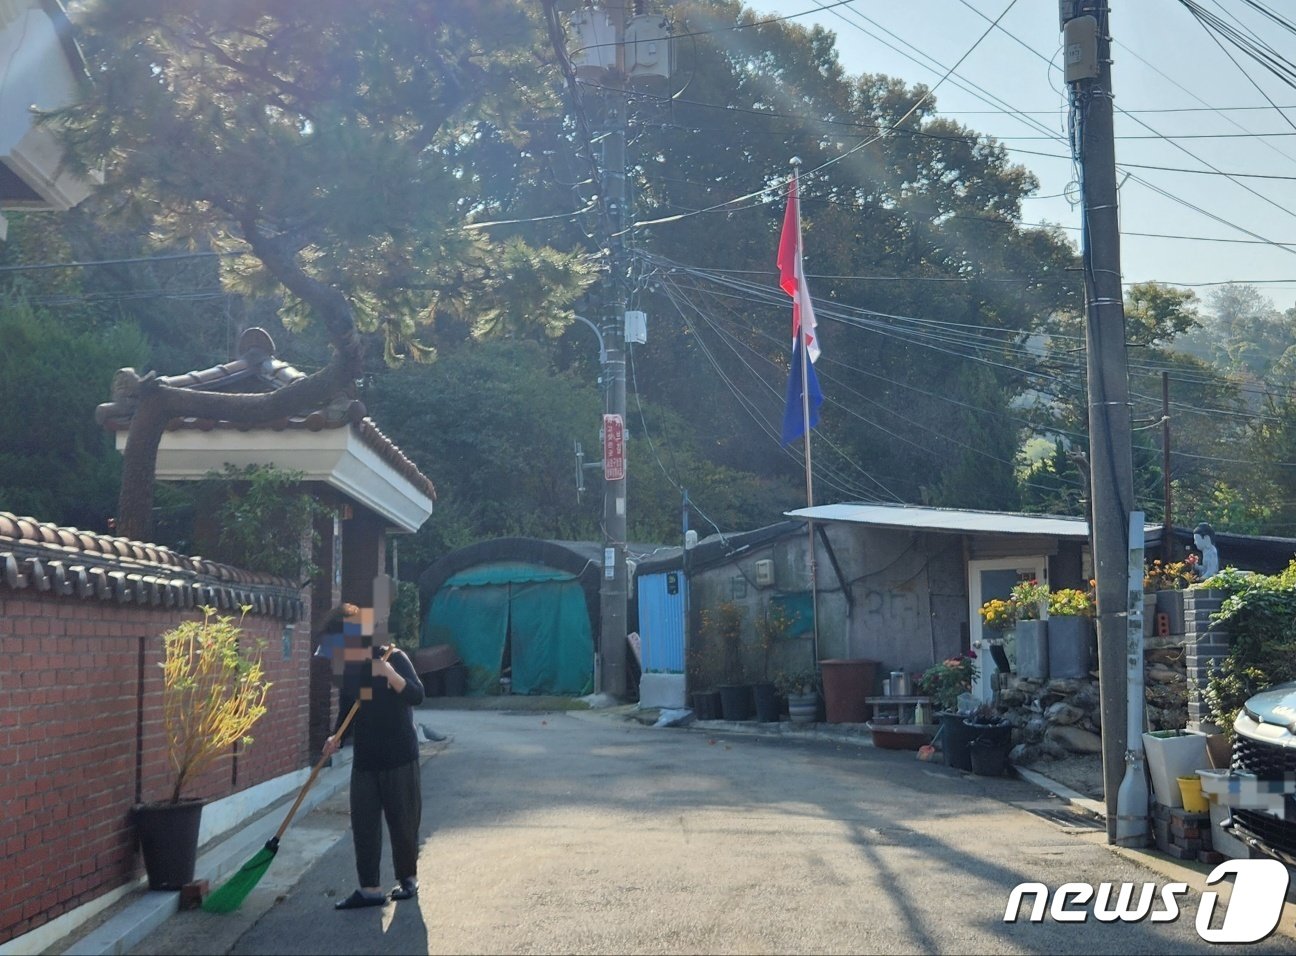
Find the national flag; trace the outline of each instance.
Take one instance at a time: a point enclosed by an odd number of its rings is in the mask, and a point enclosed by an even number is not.
[[[810,362],[816,362],[820,354],[812,302],[805,279],[802,258],[802,244],[799,209],[798,180],[794,174],[789,186],[789,194],[777,257],[781,287],[793,300],[792,336],[795,343],[799,330],[804,329],[808,348],[807,355]]]
[[[786,444],[804,436],[807,405],[810,428],[816,427],[819,420],[818,411],[823,399],[813,364],[820,354],[812,303],[802,266],[802,248],[797,177],[794,173],[789,185],[789,195],[777,257],[781,288],[793,299],[793,314],[792,329],[793,347],[782,430],[782,442]],[[802,365],[805,369],[806,389],[802,388]],[[802,348],[808,361],[803,361]]]
[[[788,383],[785,409],[782,427],[782,443],[787,444],[805,435],[805,420],[801,382],[802,364],[800,350],[800,343],[794,343],[792,360]],[[805,366],[807,380],[809,384],[808,394],[809,402],[809,422],[811,429],[818,425],[819,419],[819,407],[824,402],[813,363],[806,361]]]

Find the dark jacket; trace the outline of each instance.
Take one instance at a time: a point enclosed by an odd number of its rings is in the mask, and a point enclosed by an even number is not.
[[[392,693],[385,678],[372,678],[372,699],[362,701],[344,739],[350,739],[354,748],[353,768],[358,771],[378,771],[392,769],[418,759],[419,747],[411,710],[425,699],[424,689],[409,657],[397,648],[388,660],[407,683],[400,694]],[[334,732],[357,699],[349,680],[340,696],[339,718]],[[381,657],[387,647],[374,647],[374,657]]]

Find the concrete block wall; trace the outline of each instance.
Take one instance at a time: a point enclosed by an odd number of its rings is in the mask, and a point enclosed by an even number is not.
[[[1184,594],[1185,620],[1185,653],[1188,690],[1188,730],[1203,730],[1207,709],[1200,692],[1208,680],[1212,668],[1223,660],[1229,650],[1229,637],[1226,629],[1211,623],[1210,616],[1218,611],[1224,595],[1222,591],[1211,589],[1189,589]]]

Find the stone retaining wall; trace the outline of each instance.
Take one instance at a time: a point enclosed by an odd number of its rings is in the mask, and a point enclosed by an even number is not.
[[[1058,680],[1034,680],[1004,674],[999,685],[999,703],[1016,729],[1014,762],[1030,763],[1038,759],[1101,753],[1100,695],[1096,667],[1089,678]],[[1227,654],[1227,635],[1209,627],[1209,615],[1219,608],[1219,591],[1185,591],[1185,613],[1167,617],[1182,633],[1144,637],[1144,669],[1146,718],[1150,730],[1196,728],[1201,714],[1200,699],[1192,691],[1191,675],[1202,679],[1203,668]]]

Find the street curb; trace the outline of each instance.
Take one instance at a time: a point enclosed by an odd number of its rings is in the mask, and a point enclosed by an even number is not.
[[[66,934],[49,949],[33,950],[75,956],[124,956],[179,912],[180,892],[148,891],[146,879],[142,878],[122,899],[107,909],[112,915],[79,937],[80,929]],[[291,802],[297,798],[295,791],[266,806],[255,818],[212,840],[205,851],[200,852],[195,868],[195,880],[207,880],[213,891],[252,858],[277,831]],[[351,768],[350,751],[344,750],[331,767],[321,770],[294,817],[294,825],[322,804],[345,791],[349,785]],[[424,741],[420,748],[420,766],[444,749],[443,741]],[[61,940],[75,939],[63,949],[58,948]]]
[[[146,882],[142,879],[137,888],[115,907],[116,913],[62,951],[67,956],[123,956],[179,911],[180,892],[148,891]],[[200,853],[195,868],[195,879],[208,881],[213,890],[244,865],[274,834],[282,823],[282,816],[270,812],[296,798],[294,794],[269,806],[254,820],[215,840],[206,852]],[[347,786],[350,778],[350,767],[348,762],[322,770],[303,801],[297,815],[306,814]]]

